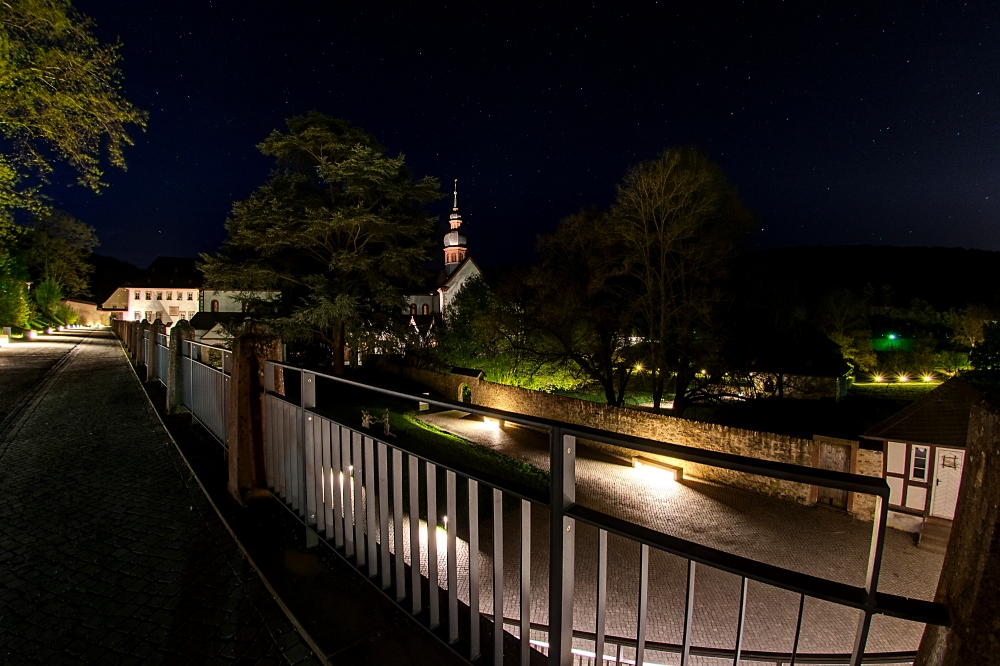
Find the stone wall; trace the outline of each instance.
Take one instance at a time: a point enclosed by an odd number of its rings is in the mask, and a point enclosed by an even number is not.
[[[473,404],[537,417],[541,417],[673,444],[805,466],[813,465],[813,440],[779,434],[739,429],[715,424],[703,423],[635,409],[623,408],[497,384],[476,378],[384,364],[384,370],[403,375],[435,390],[447,398],[461,402],[463,386],[469,387]],[[735,486],[803,503],[810,503],[811,486],[690,463],[655,454],[657,459],[683,468],[685,475]],[[860,497],[855,503],[854,516],[870,520],[874,503],[873,499]],[[612,455],[628,460],[638,452],[622,448],[598,445]],[[871,454],[877,453],[864,451],[863,463],[859,459],[859,473],[866,474],[875,469]],[[881,475],[881,453],[878,460],[876,477]]]
[[[866,476],[881,478],[882,474],[882,451],[873,451],[860,448],[857,452],[857,461],[855,473]],[[857,518],[869,521],[874,520],[875,496],[855,493],[851,513]]]

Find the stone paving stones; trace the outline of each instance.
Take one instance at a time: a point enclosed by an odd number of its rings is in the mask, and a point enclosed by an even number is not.
[[[5,390],[0,390],[0,442],[0,663],[93,664],[189,664],[193,663],[286,664],[317,663],[232,540],[180,458],[147,401],[119,347],[109,332],[74,332],[52,335],[46,346],[11,345],[0,356],[0,371]],[[28,401],[13,399],[7,389],[14,386]]]

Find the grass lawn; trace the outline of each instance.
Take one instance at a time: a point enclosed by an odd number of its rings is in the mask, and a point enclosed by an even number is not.
[[[941,385],[942,382],[937,381],[931,382],[912,382],[856,382],[848,389],[848,395],[866,398],[915,401],[927,393]]]

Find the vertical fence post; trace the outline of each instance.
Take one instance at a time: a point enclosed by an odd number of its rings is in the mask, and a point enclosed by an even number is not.
[[[564,434],[561,428],[553,428],[550,433],[550,552],[549,575],[549,664],[561,666],[572,666],[572,634],[575,562],[575,520],[565,515],[565,510],[575,503],[575,479],[576,437]]]
[[[865,606],[857,628],[851,660],[851,666],[860,666],[863,660],[872,618],[875,608],[875,601],[883,551],[887,520],[888,502],[888,487],[885,487],[885,496],[876,494],[875,501],[874,519],[865,586],[866,592]]]
[[[315,457],[314,452],[316,444],[314,434],[314,415],[309,411],[316,407],[316,377],[314,373],[303,371],[299,374],[301,384],[300,399],[301,429],[303,439],[302,453],[303,461],[301,466],[303,482],[302,483],[305,499],[303,503],[306,543],[307,549],[318,545],[318,535],[309,525],[317,523],[317,506]]]
[[[168,366],[166,370],[167,400],[166,408],[169,414],[175,414],[183,411],[184,386],[185,382],[183,360],[183,346],[185,341],[194,340],[194,330],[188,321],[182,320],[171,328],[168,352]]]
[[[264,396],[263,375],[266,360],[276,360],[280,343],[276,338],[251,332],[236,338],[233,343],[233,363],[229,397],[229,411],[225,441],[228,446],[229,479],[227,484],[230,495],[242,504],[248,491],[262,489],[267,487],[264,441]]]

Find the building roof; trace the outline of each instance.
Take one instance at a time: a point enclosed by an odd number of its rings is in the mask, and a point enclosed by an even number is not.
[[[458,275],[467,264],[471,264],[475,269],[477,273],[481,274],[482,272],[469,254],[457,266],[450,275],[447,275],[445,281],[439,285],[439,289],[444,288],[445,291],[450,287],[453,280],[457,280]]]
[[[869,439],[889,440],[961,448],[966,446],[972,405],[982,397],[979,391],[960,379],[954,378],[947,381],[912,404],[866,431],[862,436]]]
[[[241,321],[247,316],[241,312],[217,312],[203,311],[197,313],[190,319],[190,323],[193,328],[197,330],[209,330],[218,324],[229,324],[235,322]]]
[[[154,288],[167,288],[171,287],[188,288],[201,288],[203,281],[203,275],[196,267],[197,258],[167,257],[157,257],[148,267],[137,276],[126,284],[127,287]]]

